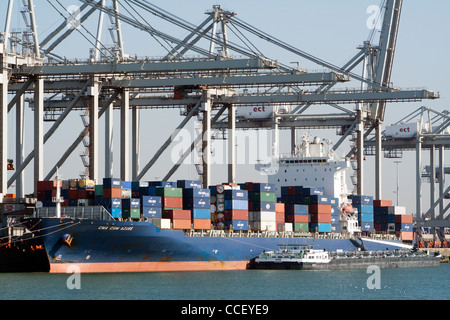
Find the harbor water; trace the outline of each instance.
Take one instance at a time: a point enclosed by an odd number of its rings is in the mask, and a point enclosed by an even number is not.
[[[317,271],[291,270],[282,271],[262,270],[205,272],[124,273],[104,274],[86,274],[6,273],[0,274],[0,300],[7,300],[211,300],[223,301],[230,300],[404,300],[450,300],[450,264],[445,263],[436,268],[379,269],[378,278],[372,281],[375,274],[369,270]]]

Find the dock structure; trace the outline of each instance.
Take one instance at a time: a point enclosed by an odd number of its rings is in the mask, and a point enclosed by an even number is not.
[[[25,192],[24,171],[33,160],[33,181],[49,180],[82,143],[85,149],[82,159],[83,176],[97,181],[101,175],[99,161],[100,147],[105,147],[104,177],[114,176],[112,139],[115,130],[119,129],[120,145],[120,179],[141,181],[170,146],[180,131],[193,119],[201,119],[202,134],[168,171],[164,178],[169,179],[192,150],[199,148],[202,161],[196,165],[205,186],[211,183],[211,150],[214,131],[228,133],[228,181],[236,181],[236,130],[291,130],[291,150],[296,149],[296,135],[299,128],[337,128],[342,135],[332,149],[337,150],[345,140],[354,137],[355,147],[347,153],[355,162],[355,193],[364,195],[364,156],[370,149],[375,158],[375,199],[382,199],[382,151],[397,149],[403,143],[384,139],[382,127],[387,103],[405,103],[439,98],[439,93],[427,90],[402,90],[392,86],[391,77],[403,0],[388,0],[382,11],[382,27],[378,43],[364,41],[353,58],[342,66],[337,66],[282,41],[238,18],[235,13],[216,6],[206,12],[206,19],[197,26],[146,1],[129,0],[125,7],[120,7],[118,0],[80,0],[75,14],[55,4],[51,6],[64,20],[43,39],[38,39],[39,19],[32,0],[22,1],[23,8],[18,8],[18,1],[8,0],[5,28],[0,39],[0,193],[5,193],[15,183],[17,197],[23,197]],[[174,133],[165,139],[149,160],[141,158],[140,119],[141,112],[150,112],[156,108],[179,108],[182,112],[181,120]],[[44,171],[45,156],[44,147],[48,140],[64,126],[70,112],[84,111],[83,124],[76,139],[61,147],[67,151],[48,171]],[[143,32],[167,49],[165,56],[157,59],[141,58],[126,52],[122,23]],[[277,57],[267,58],[249,41],[253,36],[276,46],[281,50],[312,62],[328,70],[321,72],[310,72],[279,62]],[[421,192],[421,149],[438,147],[441,170],[448,138],[440,129],[433,137],[420,133],[406,145],[417,151],[417,195]],[[91,44],[90,57],[68,60],[58,51],[64,41],[84,29]],[[439,185],[439,197],[424,215],[421,209],[421,196],[417,197],[417,219],[424,220],[439,218],[443,221],[438,227],[448,226],[447,208],[443,208],[442,199],[449,190],[444,190],[441,173]],[[267,119],[246,119],[236,116],[238,108],[287,105],[287,112],[274,111]],[[187,36],[181,39],[151,26],[144,17],[147,13],[186,32]],[[33,113],[33,150],[26,155],[24,144],[25,100]],[[15,172],[8,178],[8,157],[12,149],[8,144],[9,126],[15,126]],[[26,27],[19,31],[10,29],[11,18],[16,10],[21,10]],[[112,45],[106,45],[101,33],[105,28],[105,18],[109,18]],[[99,121],[102,117],[105,121],[104,144],[99,141]],[[358,83],[360,88],[350,90],[339,85],[353,81]],[[115,110],[120,114],[120,128],[114,128],[113,120]],[[88,19],[97,19],[96,30],[89,30]],[[8,114],[16,111],[15,123],[9,123]],[[332,113],[321,111],[323,105],[334,108]],[[439,215],[432,214],[438,203],[441,203]],[[44,132],[44,122],[52,123],[48,130]],[[362,75],[353,71],[362,65]],[[278,140],[274,139],[273,149],[277,150]],[[243,35],[234,39],[231,35]]]

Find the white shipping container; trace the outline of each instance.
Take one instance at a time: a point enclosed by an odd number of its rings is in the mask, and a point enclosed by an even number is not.
[[[277,231],[282,232],[292,232],[293,230],[293,224],[291,223],[278,223],[277,226]]]
[[[272,221],[251,221],[250,223],[249,221],[252,230],[263,231],[277,231],[277,225],[276,221],[270,222]]]
[[[385,136],[387,137],[399,139],[407,139],[416,137],[417,133],[419,129],[419,123],[417,122],[415,123],[407,123],[395,125],[393,125],[386,127],[385,132]]]
[[[388,207],[388,214],[390,214],[401,215],[406,214],[406,207],[400,206],[392,206]]]
[[[276,221],[276,213],[267,211],[268,212],[262,211],[264,212],[256,211],[250,211],[249,214],[249,221],[267,221],[271,222]]]
[[[157,227],[161,229],[169,229],[171,228],[171,224],[170,219],[157,218],[153,218],[152,221],[153,224]]]

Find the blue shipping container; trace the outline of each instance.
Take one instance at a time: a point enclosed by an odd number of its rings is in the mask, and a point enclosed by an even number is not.
[[[248,200],[248,191],[246,190],[225,190],[224,192],[226,201],[227,200]]]
[[[302,204],[303,202],[303,196],[301,195],[290,195],[288,196],[287,197],[287,201],[284,203],[298,204]]]
[[[331,223],[310,223],[310,229],[313,233],[314,232],[317,230],[317,232],[331,232]]]
[[[156,186],[150,186],[142,187],[142,185],[139,189],[140,195],[143,196],[155,196],[156,190]]]
[[[413,224],[409,223],[396,223],[395,226],[395,231],[413,231]]]
[[[351,199],[352,199],[352,204],[355,205],[373,205],[373,197],[371,196],[357,195],[353,195]]]
[[[130,198],[128,199],[122,199],[122,208],[139,209],[140,207],[140,199],[138,198]]]
[[[275,192],[275,184],[265,183],[253,183],[252,186],[252,192]]]
[[[310,200],[309,204],[324,204],[328,205],[331,204],[331,199],[329,196],[321,195],[313,195],[309,196]]]
[[[121,181],[121,187],[122,189],[126,189],[130,190],[132,189],[132,185],[131,181]]]
[[[103,202],[104,203],[106,208],[121,208],[122,206],[122,199],[118,198],[105,198]]]
[[[149,181],[148,184],[150,186],[154,186],[171,187],[176,188],[177,186],[177,182],[161,181]]]
[[[374,231],[374,223],[372,222],[361,222],[361,230],[364,231]]]
[[[144,218],[161,218],[162,216],[162,208],[160,207],[144,207],[142,208],[141,209],[141,214],[142,214]]]
[[[248,210],[248,201],[246,200],[225,200],[224,206],[225,204],[225,210]]]
[[[252,202],[253,209],[251,210],[254,211],[265,211],[274,212],[275,210],[275,203],[273,202]]]
[[[319,195],[323,195],[323,188],[311,187],[303,187],[302,190],[302,195],[304,196]]]
[[[374,214],[374,223],[377,224],[387,224],[388,222],[388,217],[387,213],[386,215],[378,215]]]
[[[198,209],[192,209],[192,218],[195,219],[211,219],[211,215],[209,207],[208,209],[200,209],[196,208]]]
[[[142,207],[162,207],[162,200],[160,196],[142,196],[141,199],[141,203]]]
[[[189,188],[195,188],[202,189],[203,187],[203,185],[201,181],[197,180],[177,180],[177,187],[180,188],[188,189]]]
[[[186,198],[199,198],[203,197],[204,198],[208,198],[211,196],[211,192],[210,189],[193,188],[189,188],[187,189],[183,189],[183,197]]]
[[[117,178],[103,178],[103,187],[106,189],[117,188],[121,188],[121,180]]]
[[[248,221],[246,220],[228,220],[224,221],[225,228],[226,227],[232,226],[233,230],[244,230],[242,231],[248,230]]]
[[[198,208],[205,208],[210,209],[211,202],[210,204],[210,198],[184,198],[183,201],[183,208],[187,209]]]
[[[363,214],[372,214],[374,213],[374,209],[372,205],[354,205],[354,208],[358,210],[358,213]]]
[[[362,222],[374,222],[374,216],[371,214],[367,214],[361,213],[363,214],[358,214],[358,220]]]
[[[112,217],[115,218],[122,218],[122,209],[120,208],[107,208],[107,211],[109,211]]]
[[[294,204],[285,204],[285,213],[292,214],[308,214],[308,205]]]

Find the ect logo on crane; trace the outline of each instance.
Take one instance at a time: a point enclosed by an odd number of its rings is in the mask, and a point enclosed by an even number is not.
[[[373,30],[375,29],[379,31],[382,29],[382,21],[381,8],[377,5],[371,5],[367,8],[366,13],[371,15],[366,19],[366,25],[369,30]]]
[[[66,20],[66,28],[70,30],[71,29],[79,29],[81,24],[80,19],[80,7],[76,5],[71,5],[66,8],[66,10],[69,15],[69,16]]]

